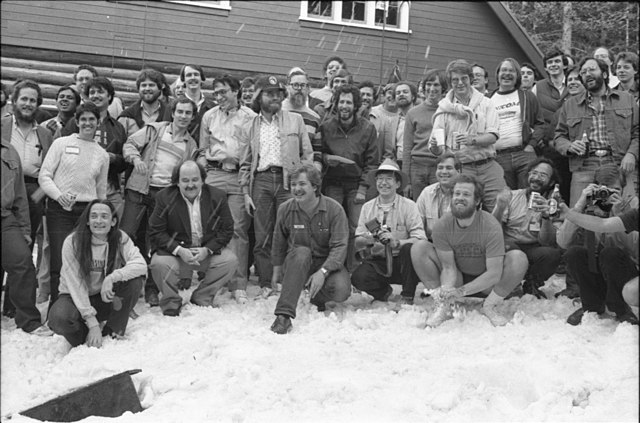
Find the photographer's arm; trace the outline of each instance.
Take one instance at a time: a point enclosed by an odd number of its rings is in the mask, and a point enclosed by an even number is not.
[[[579,226],[567,219],[566,218],[558,230],[556,236],[556,241],[559,247],[563,249],[567,249],[571,243]],[[597,186],[596,184],[589,184],[582,192],[580,197],[572,209],[574,212],[581,214],[585,209],[587,202],[587,198]],[[560,214],[563,215],[568,208],[565,204],[561,203],[559,206]]]
[[[605,233],[624,232],[625,230],[624,224],[620,218],[616,216],[608,218],[600,218],[596,216],[587,215],[579,213],[573,209],[569,209],[565,204],[561,204],[560,209],[565,215],[565,219],[573,223],[578,226],[591,231]]]

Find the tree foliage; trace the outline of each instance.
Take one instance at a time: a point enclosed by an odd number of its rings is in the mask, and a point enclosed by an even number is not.
[[[610,49],[614,54],[623,51],[638,51],[638,31],[639,9],[637,2],[571,2],[571,11],[570,16],[565,17],[563,11],[563,2],[547,2],[507,1],[505,3],[526,30],[543,53],[553,47],[557,47],[576,58],[591,54],[594,49],[599,46],[604,46]],[[572,36],[570,49],[563,48],[562,41],[563,19],[571,19]]]

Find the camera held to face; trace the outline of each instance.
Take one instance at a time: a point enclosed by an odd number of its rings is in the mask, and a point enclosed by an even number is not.
[[[610,197],[614,194],[619,192],[618,190],[612,189],[606,186],[602,185],[597,188],[596,187],[588,197],[587,195],[587,209],[592,211],[594,206],[596,206],[600,209],[605,212],[609,212],[613,205],[609,201]]]

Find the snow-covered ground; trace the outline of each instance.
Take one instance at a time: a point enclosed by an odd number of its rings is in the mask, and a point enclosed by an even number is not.
[[[578,307],[568,299],[539,300],[529,295],[505,301],[502,309],[514,317],[506,327],[494,328],[478,310],[479,301],[471,298],[453,319],[434,329],[418,329],[433,306],[431,298],[417,301],[415,306],[402,306],[398,311],[369,304],[371,297],[356,293],[346,302],[321,314],[307,302],[299,306],[292,333],[281,337],[269,331],[277,298],[251,300],[247,305],[237,305],[228,292],[216,298],[216,309],[186,305],[178,318],[167,317],[140,301],[135,308],[140,317],[130,321],[125,340],[106,339],[101,350],[81,346],[70,351],[63,337],[38,338],[16,330],[12,320],[2,317],[1,344],[1,421],[22,422],[33,420],[20,416],[19,412],[91,382],[131,369],[143,369],[132,377],[145,411],[135,414],[127,413],[109,422],[433,422],[512,422],[516,421],[589,422],[638,422],[639,416],[638,327],[587,315],[582,325],[574,327],[565,323],[566,317]],[[542,290],[550,294],[564,288],[563,277],[554,276]],[[89,417],[84,422],[106,421],[99,417]],[[250,286],[249,297],[257,295],[257,287]]]

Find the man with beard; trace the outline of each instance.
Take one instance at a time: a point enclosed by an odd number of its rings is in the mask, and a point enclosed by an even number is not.
[[[97,71],[93,66],[86,64],[81,64],[75,69],[74,76],[75,88],[81,97],[81,103],[83,103],[90,100],[85,93],[87,84],[99,75]],[[110,103],[108,107],[109,114],[116,119],[122,112],[124,108],[122,99],[114,95],[113,99]]]
[[[327,100],[315,106],[314,110],[320,117],[320,122],[321,124],[337,115],[338,113],[337,109],[334,107],[337,90],[342,86],[352,84],[352,75],[345,69],[339,69],[330,80],[330,84],[332,91],[332,96]]]
[[[542,139],[544,134],[544,122],[541,110],[534,94],[520,89],[521,81],[520,65],[515,59],[506,58],[497,66],[496,75],[499,87],[490,97],[498,115],[500,133],[499,138],[495,145],[497,162],[503,167],[505,180],[509,188],[513,190],[527,187],[527,170],[529,163],[537,157],[534,149]]]
[[[436,183],[436,165],[437,157],[429,150],[429,141],[433,127],[432,118],[438,106],[439,102],[448,89],[444,71],[437,69],[430,69],[423,80],[425,99],[421,104],[411,109],[407,113],[404,131],[402,169],[405,174],[409,176],[409,181],[404,193],[406,197],[411,197],[416,201],[426,186]]]
[[[614,164],[620,167],[625,174],[630,175],[635,171],[639,155],[638,105],[631,94],[616,90],[611,90],[608,86],[607,64],[599,59],[585,58],[579,63],[580,77],[587,91],[568,99],[561,108],[555,134],[555,147],[558,152],[569,158],[569,164],[572,175],[570,200],[570,207],[575,204],[583,191],[593,180],[596,170],[606,164]]]
[[[489,97],[488,85],[489,87],[489,73],[486,68],[479,64],[476,63],[472,65],[472,70],[473,76],[471,84],[474,88],[484,95]]]
[[[395,93],[395,97],[397,109],[397,118],[398,118],[396,130],[393,139],[393,143],[391,147],[393,152],[392,156],[402,169],[403,163],[404,133],[405,129],[406,115],[415,104],[417,97],[417,87],[413,84],[407,81],[401,81],[396,84]],[[389,146],[385,146],[385,151],[389,149]]]
[[[412,305],[419,280],[412,266],[411,254],[412,246],[420,240],[426,240],[421,217],[415,203],[410,199],[400,196],[398,192],[406,182],[406,176],[400,170],[399,166],[391,159],[386,159],[377,169],[374,175],[378,196],[364,204],[359,218],[356,233],[355,249],[366,259],[352,272],[352,283],[358,289],[372,296],[375,301],[388,301],[393,291],[391,284],[402,284],[401,299],[403,304]],[[387,268],[390,254],[392,255],[392,269]],[[372,231],[372,222],[378,227]]]
[[[185,96],[196,104],[197,108],[197,112],[194,117],[189,127],[189,132],[196,142],[199,143],[200,129],[202,118],[206,112],[215,106],[215,103],[202,92],[202,84],[206,81],[206,77],[202,67],[194,64],[185,64],[180,71],[180,80],[185,83],[186,87]],[[167,108],[165,112],[164,121],[171,121],[171,108]]]
[[[239,179],[240,154],[248,140],[247,134],[256,115],[254,111],[239,103],[240,93],[240,82],[229,74],[220,78],[215,79],[213,84],[214,94],[218,105],[205,113],[202,119],[199,148],[205,155],[200,157],[199,162],[207,169],[207,177],[205,183],[220,189],[226,193],[229,206],[234,222],[234,234],[229,246],[239,260],[238,268],[229,286],[237,302],[243,304],[247,302],[246,288],[248,283],[249,240],[248,231],[251,224],[251,217],[245,209],[244,198]]]
[[[601,315],[605,313],[605,307],[615,314],[617,320],[637,324],[638,320],[625,303],[622,295],[623,287],[628,281],[638,277],[638,231],[610,231],[604,223],[601,227],[585,224],[585,218],[608,218],[618,216],[625,221],[631,217],[635,219],[635,226],[637,230],[637,216],[638,200],[637,196],[626,199],[622,197],[622,174],[617,166],[609,164],[601,167],[596,171],[594,179],[582,192],[576,203],[569,212],[562,204],[560,209],[565,215],[565,220],[557,233],[557,243],[566,250],[567,273],[572,275],[578,284],[582,306],[567,318],[567,324],[580,325],[585,312],[592,312]],[[595,195],[604,188],[609,192],[609,196]],[[637,210],[634,216],[624,216],[633,209]],[[593,216],[581,216],[587,214]]]
[[[28,248],[32,249],[36,234],[41,222],[44,209],[43,196],[38,194],[39,190],[38,177],[42,163],[53,141],[52,133],[43,126],[39,126],[35,119],[35,112],[42,103],[42,92],[38,84],[30,80],[23,80],[16,84],[12,96],[13,114],[2,118],[1,123],[2,140],[10,141],[18,153],[22,165],[24,182],[26,187],[31,227],[30,233],[31,241]]]
[[[289,189],[289,174],[297,166],[304,162],[312,163],[313,152],[306,127],[301,115],[280,109],[286,94],[286,90],[283,84],[279,82],[275,76],[264,76],[257,81],[253,109],[258,114],[252,121],[247,140],[242,147],[239,177],[247,213],[254,216],[256,243],[254,254],[255,263],[263,296],[269,296],[274,290],[270,289],[273,270],[270,258],[273,232],[278,207],[291,197]]]
[[[118,118],[118,122],[122,124],[125,129],[127,136],[132,135],[148,123],[164,121],[166,104],[161,98],[163,94],[167,99],[171,94],[169,86],[163,74],[153,69],[143,69],[138,76],[136,80],[136,84],[140,98],[140,102],[137,102],[123,111]]]
[[[491,211],[495,204],[495,198],[500,191],[506,187],[503,168],[495,161],[495,150],[494,145],[499,136],[499,121],[497,113],[490,100],[470,85],[470,81],[473,75],[472,68],[465,60],[457,59],[448,64],[446,70],[447,81],[451,89],[439,103],[438,108],[433,118],[432,142],[434,154],[439,155],[448,150],[453,150],[463,166],[462,173],[478,179],[483,184],[483,196],[482,200],[485,210]],[[436,131],[444,131],[445,146],[438,146],[435,138]]]
[[[462,165],[453,153],[449,152],[444,154],[436,159],[436,171],[435,171],[437,182],[426,187],[421,193],[416,202],[420,213],[423,219],[424,228],[428,239],[431,240],[431,234],[436,221],[441,218],[447,213],[450,213],[453,183],[462,170]]]
[[[327,196],[332,198],[344,207],[349,220],[350,237],[347,258],[347,270],[353,270],[354,254],[354,234],[362,205],[365,201],[370,179],[370,173],[374,171],[380,161],[379,152],[375,127],[365,119],[356,116],[356,112],[360,106],[359,90],[350,84],[338,88],[334,95],[334,109],[338,111],[338,115],[320,125],[319,131],[324,161],[327,167],[324,179],[323,191]]]
[[[78,92],[70,85],[66,85],[59,89],[56,95],[56,106],[58,110],[58,114],[54,117],[41,123],[41,126],[43,126],[50,130],[52,136],[56,134],[56,132],[65,126],[69,120],[73,118],[76,108],[81,103],[81,98]]]
[[[290,187],[293,197],[281,205],[278,210],[272,249],[273,274],[271,283],[274,290],[281,281],[282,291],[274,313],[277,317],[271,327],[272,331],[279,334],[285,334],[291,330],[291,319],[295,318],[298,301],[303,288],[308,287],[310,302],[318,307],[318,311],[325,311],[327,301],[343,302],[349,297],[351,290],[349,275],[344,267],[348,238],[348,225],[346,215],[340,204],[320,193],[322,180],[320,172],[311,164],[303,164],[292,171],[290,178]]]
[[[219,290],[229,282],[237,267],[237,258],[227,246],[233,234],[233,221],[224,192],[214,187],[204,184],[206,170],[194,161],[188,160],[174,168],[171,178],[171,186],[158,193],[154,210],[150,220],[150,237],[153,248],[153,254],[150,265],[153,278],[162,294],[160,305],[164,316],[178,316],[182,308],[182,299],[178,292],[180,276],[195,270],[205,272],[205,277],[191,295],[190,303],[201,307],[212,307],[215,296]]]
[[[149,218],[152,214],[159,191],[171,185],[171,177],[174,167],[183,161],[193,157],[197,151],[197,145],[187,130],[196,110],[195,104],[190,100],[185,98],[173,103],[173,122],[150,122],[129,137],[123,147],[123,158],[135,167],[127,181],[125,191],[125,205],[120,227],[133,239],[145,259],[149,263],[149,248],[146,237]],[[145,300],[151,307],[159,304],[158,289],[153,279],[152,274],[148,274],[145,286]]]
[[[497,220],[501,222],[504,234],[506,250],[518,249],[525,252],[529,261],[529,268],[524,278],[523,289],[524,293],[533,295],[540,299],[546,297],[539,287],[543,286],[546,280],[554,274],[561,260],[563,250],[556,246],[556,228],[553,224],[557,217],[549,215],[549,200],[555,185],[558,183],[556,172],[551,161],[545,158],[539,158],[531,163],[528,168],[528,188],[516,190],[506,190],[498,194],[496,206],[492,213]],[[527,206],[532,203],[532,207]]]
[[[287,88],[288,95],[282,103],[282,110],[299,114],[303,119],[308,132],[309,138],[312,144],[314,152],[314,161],[319,163],[321,162],[320,141],[317,135],[320,122],[320,116],[313,110],[307,106],[307,102],[309,94],[309,87],[307,74],[299,68],[295,68],[289,74]]]
[[[85,95],[98,109],[100,113],[100,120],[93,139],[109,153],[109,166],[107,198],[115,207],[120,219],[124,208],[124,200],[121,191],[121,173],[130,168],[122,156],[122,148],[127,138],[125,129],[108,111],[109,106],[113,100],[115,92],[114,88],[110,80],[104,77],[97,77],[88,82],[85,86]],[[80,131],[75,118],[72,118],[60,132],[60,136],[64,137]]]
[[[360,92],[361,100],[362,104],[358,112],[358,116],[369,120],[370,116],[371,110],[377,100],[376,90],[374,85],[372,81],[367,80],[360,83],[358,86]]]
[[[504,326],[509,320],[497,310],[505,297],[519,285],[527,271],[528,263],[526,254],[519,250],[512,250],[505,253],[503,235],[501,226],[491,214],[480,209],[483,188],[481,183],[472,176],[460,174],[454,184],[451,208],[451,212],[436,222],[432,232],[433,242],[421,246],[427,253],[413,258],[413,267],[426,288],[437,290],[431,294],[434,298],[435,310],[427,319],[426,326],[435,327],[452,317],[452,302],[476,294],[487,295],[481,310],[494,326]]]

